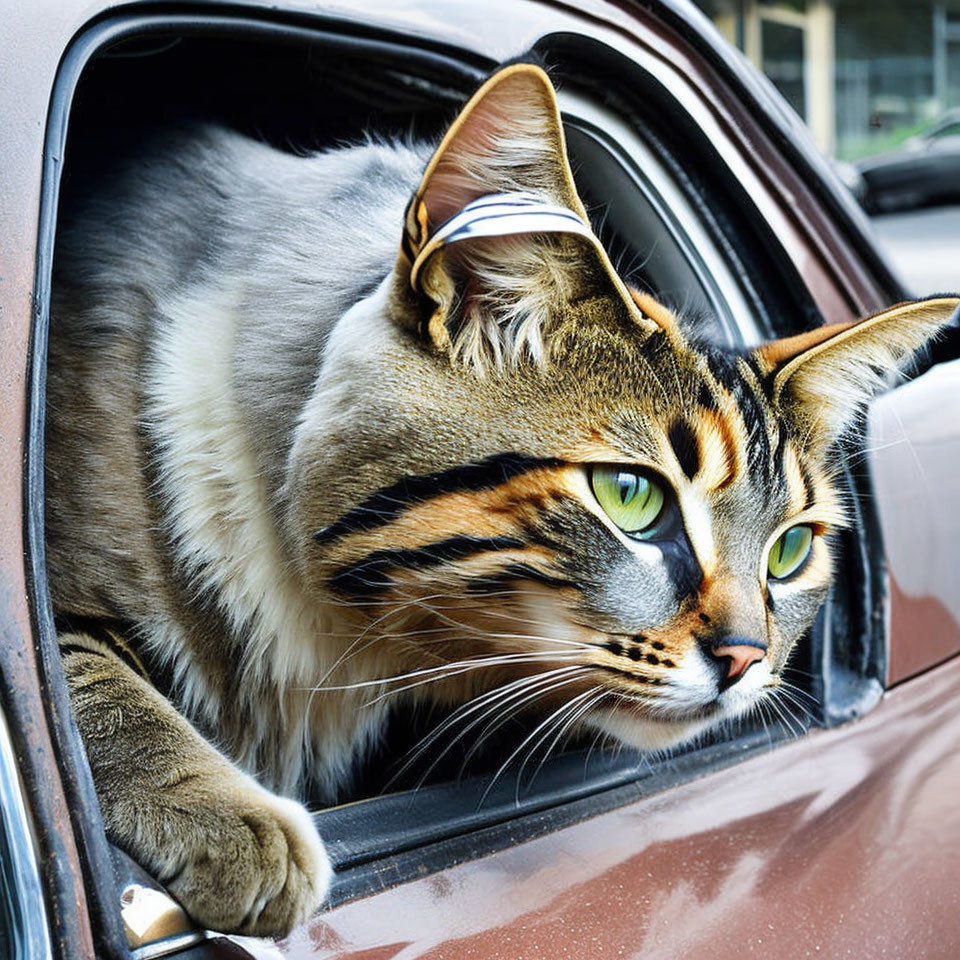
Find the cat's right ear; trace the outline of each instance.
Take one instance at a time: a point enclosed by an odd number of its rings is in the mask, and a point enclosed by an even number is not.
[[[395,313],[436,348],[481,373],[492,367],[500,369],[522,362],[544,362],[552,325],[564,314],[564,304],[602,297],[625,324],[640,324],[652,332],[659,326],[630,296],[593,233],[572,176],[555,90],[544,70],[532,64],[520,63],[504,67],[487,80],[462,110],[433,155],[407,211],[395,285]]]

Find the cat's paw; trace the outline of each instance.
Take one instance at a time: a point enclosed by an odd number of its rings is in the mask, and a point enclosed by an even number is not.
[[[193,842],[182,848],[181,859],[165,882],[167,889],[178,899],[197,923],[212,929],[255,936],[282,937],[318,910],[329,891],[332,869],[326,851],[307,811],[300,804],[259,790],[246,789],[221,796],[219,805],[205,808],[194,825]]]

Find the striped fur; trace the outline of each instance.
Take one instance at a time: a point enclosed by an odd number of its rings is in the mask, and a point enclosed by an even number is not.
[[[410,263],[448,213],[487,193],[522,190],[586,216],[574,189],[552,87],[537,68],[513,66],[495,75],[469,104],[432,160],[427,149],[371,144],[307,158],[287,156],[225,131],[205,128],[168,135],[146,163],[131,163],[66,226],[57,256],[49,378],[48,549],[55,604],[68,623],[63,656],[111,838],[157,872],[203,924],[252,933],[282,933],[321,903],[330,875],[321,845],[291,797],[329,803],[348,796],[354,771],[382,735],[388,713],[442,705],[454,712],[421,750],[441,752],[452,736],[478,739],[500,719],[526,710],[539,716],[528,744],[550,748],[591,727],[644,749],[664,749],[770,698],[791,649],[811,623],[831,583],[830,532],[846,523],[830,449],[869,392],[877,363],[899,367],[946,320],[956,301],[901,306],[858,325],[737,354],[693,343],[679,320],[649,296],[628,292],[602,253],[579,237],[535,235],[467,242],[432,255],[413,286]],[[599,463],[646,471],[668,491],[658,536],[645,540],[619,530],[592,493],[591,470]],[[766,575],[767,554],[781,533],[798,523],[815,530],[811,557],[794,576],[777,582]],[[734,685],[711,648],[735,641],[766,652]]]

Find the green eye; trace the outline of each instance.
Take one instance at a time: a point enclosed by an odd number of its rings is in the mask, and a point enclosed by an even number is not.
[[[651,527],[661,515],[665,500],[665,493],[662,485],[650,477],[632,470],[613,466],[599,465],[592,468],[591,475],[591,485],[598,502],[613,522],[626,533],[639,534]]]
[[[805,525],[797,525],[784,532],[771,547],[768,559],[768,569],[770,576],[776,579],[783,579],[796,572],[809,555],[811,549],[813,533],[812,527]]]

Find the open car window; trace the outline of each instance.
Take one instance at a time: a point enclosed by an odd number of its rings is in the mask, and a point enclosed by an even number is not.
[[[542,833],[667,787],[802,733],[809,724],[841,721],[867,708],[879,693],[883,652],[874,621],[870,551],[862,550],[862,526],[844,536],[838,586],[807,643],[797,652],[795,682],[811,698],[808,711],[787,717],[754,719],[664,758],[644,757],[599,741],[575,740],[518,718],[498,726],[478,752],[461,743],[434,762],[437,753],[411,757],[443,717],[396,717],[383,747],[358,779],[353,802],[315,814],[338,873],[331,902],[340,902]],[[76,53],[75,84],[56,101],[66,145],[62,177],[48,169],[48,217],[55,217],[57,203],[88,188],[101,152],[154,126],[183,119],[189,109],[288,149],[316,149],[370,132],[435,136],[492,63],[466,51],[429,49],[411,40],[374,38],[340,26],[267,25],[212,16],[184,18],[154,16],[103,22],[85,38],[86,53]],[[655,293],[714,341],[752,345],[771,335],[796,332],[818,315],[795,270],[729,168],[717,159],[709,139],[658,80],[617,54],[558,35],[543,39],[543,49],[557,76],[575,176],[600,236],[627,282]],[[36,482],[32,532],[37,619],[50,664],[56,660],[56,640],[42,566],[42,485]],[[77,742],[65,755],[89,801],[92,789]],[[31,471],[42,478],[42,409],[35,410]],[[85,825],[87,844],[104,845],[99,823]],[[120,903],[114,885],[101,899]],[[848,479],[855,503],[860,480]],[[592,79],[603,69],[603,94]],[[89,879],[106,887],[114,881],[100,876]]]

